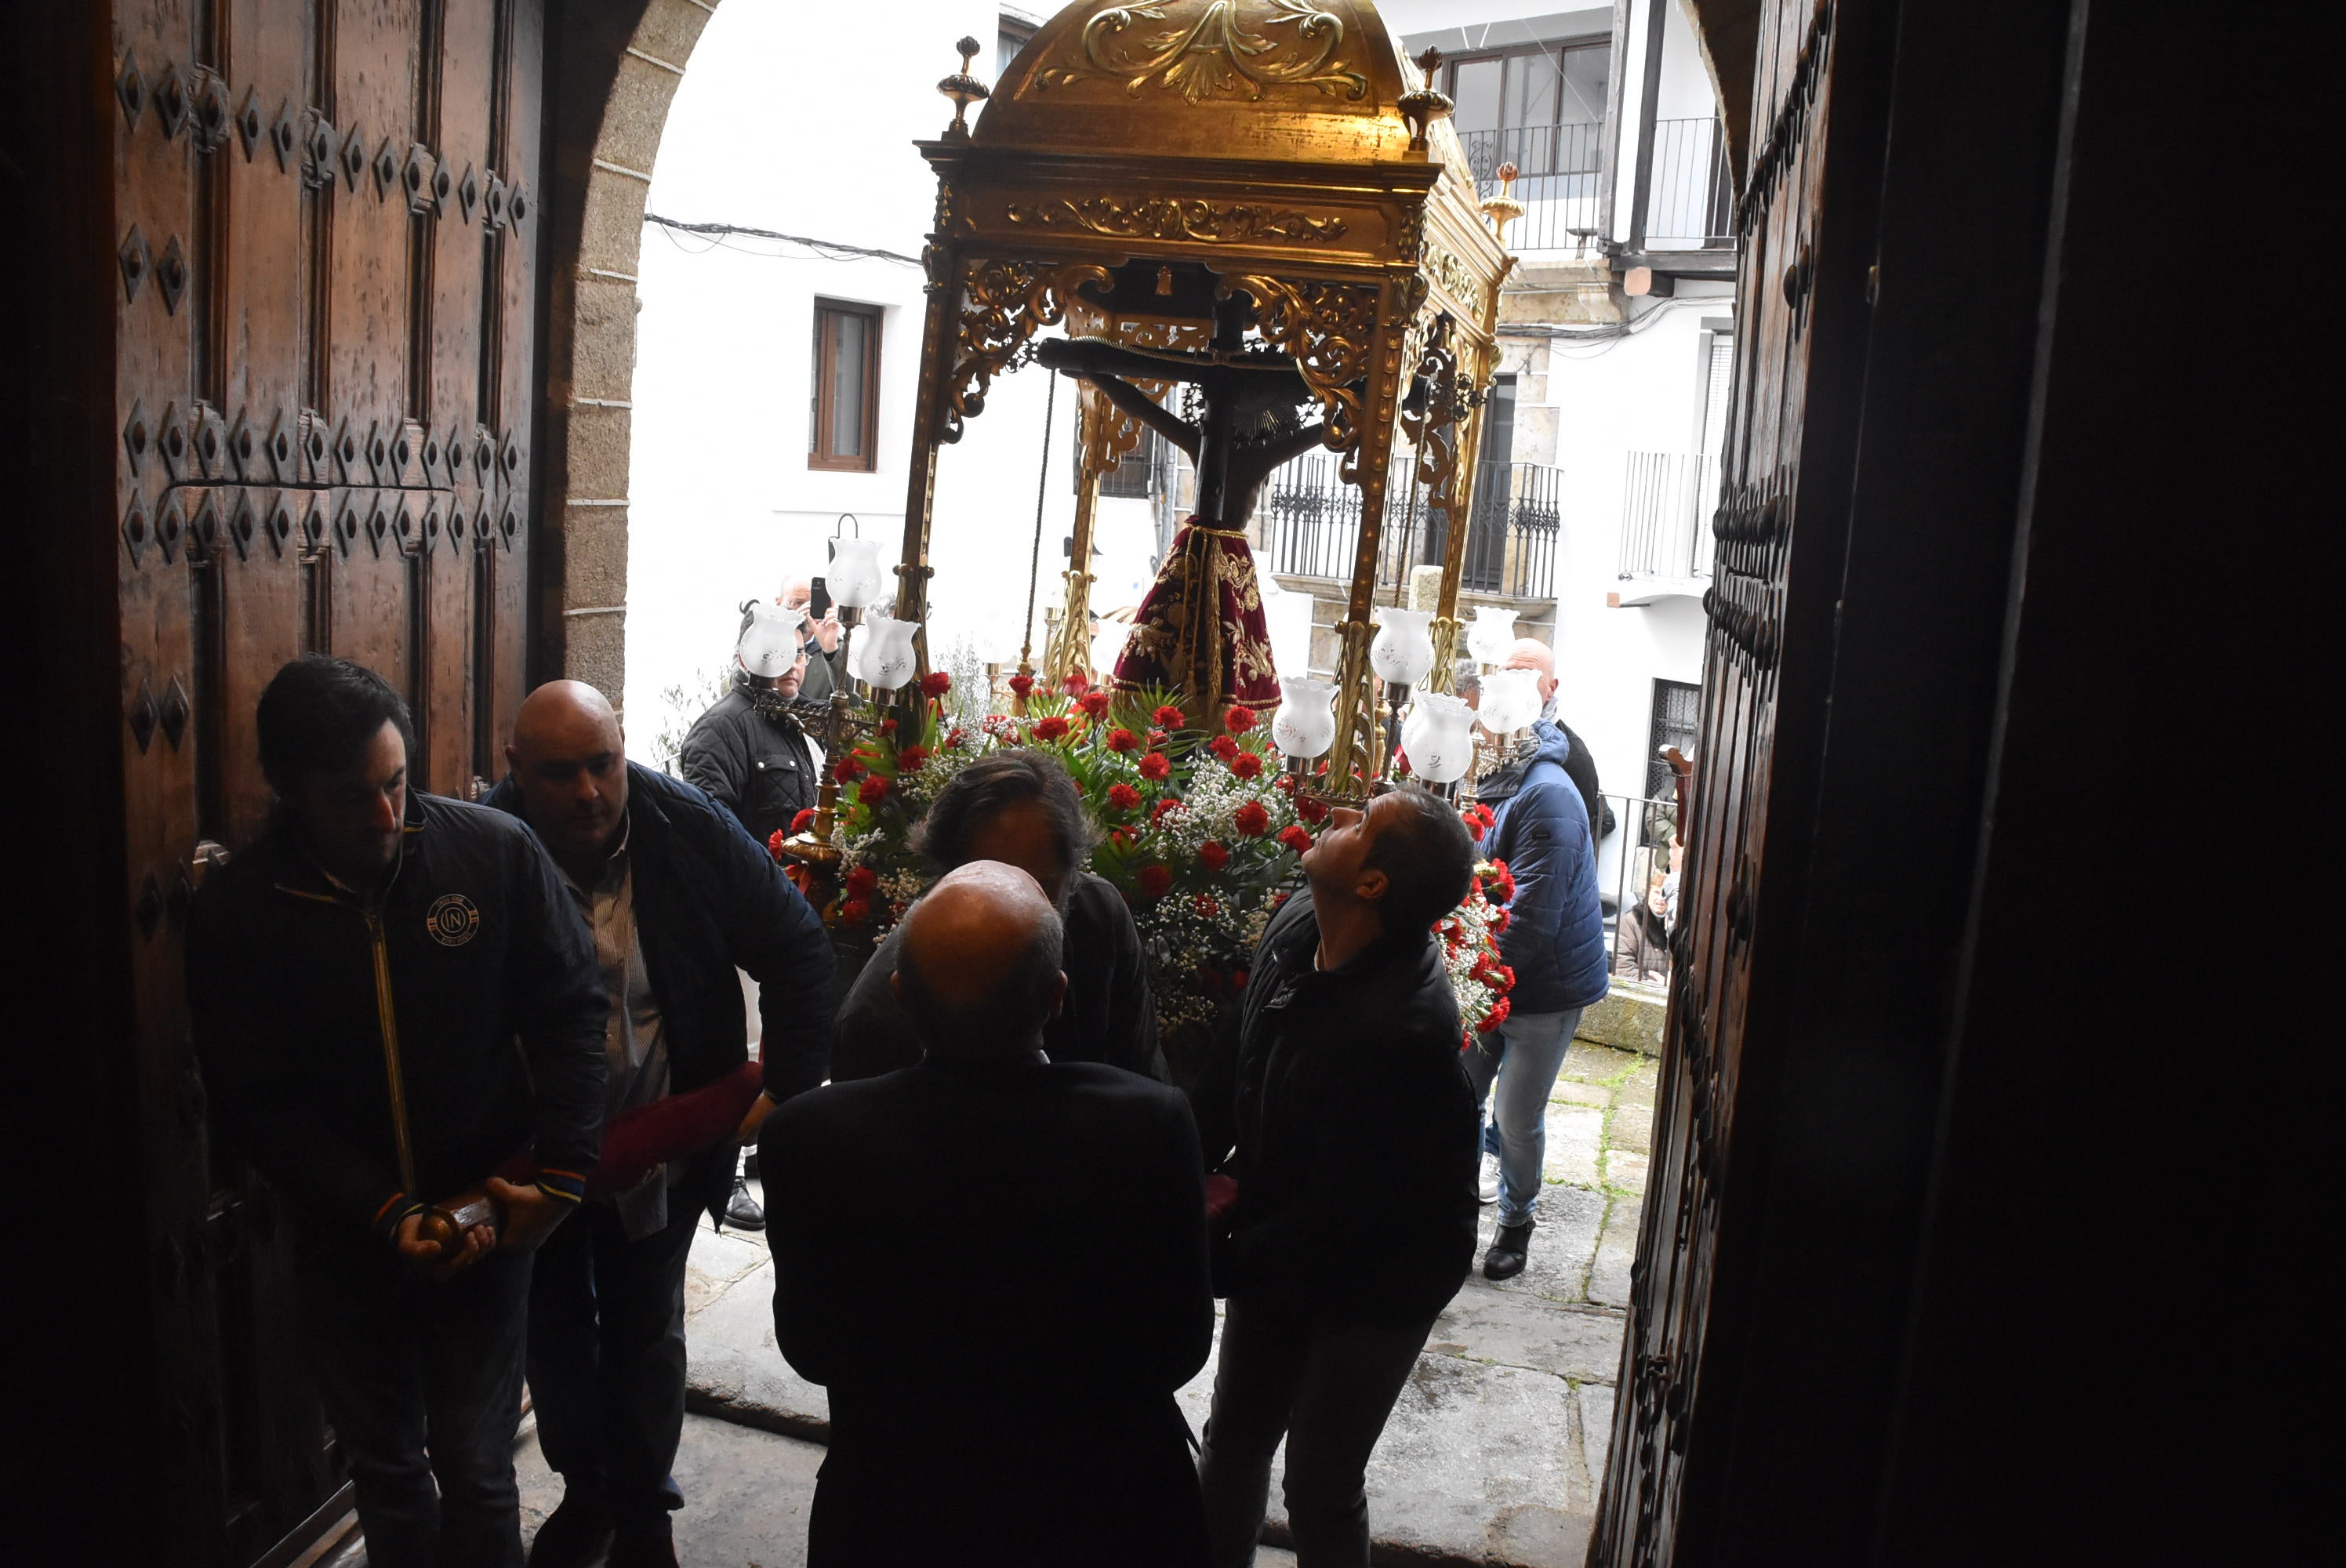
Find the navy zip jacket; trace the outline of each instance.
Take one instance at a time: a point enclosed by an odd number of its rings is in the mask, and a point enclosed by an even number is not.
[[[1557,1013],[1592,1004],[1608,993],[1607,962],[1590,827],[1583,798],[1566,767],[1572,742],[1556,723],[1536,721],[1526,752],[1478,786],[1477,796],[1496,817],[1481,847],[1484,857],[1504,862],[1516,885],[1508,927],[1498,939],[1504,961],[1516,972],[1510,1012],[1521,1013]]]
[[[477,1186],[508,1158],[535,1145],[546,1190],[576,1202],[597,1152],[604,1111],[607,1006],[590,936],[535,835],[502,813],[410,791],[400,863],[374,908],[329,878],[285,830],[273,830],[208,876],[191,905],[186,957],[192,1033],[218,1127],[285,1196],[306,1234],[321,1239],[392,1231],[406,1214]],[[403,1084],[418,1190],[410,1193],[399,1169],[388,1084],[393,1060]]]
[[[670,1093],[687,1092],[729,1074],[748,1058],[747,1023],[738,968],[759,983],[765,1090],[779,1103],[823,1082],[838,993],[836,962],[821,920],[730,811],[693,785],[631,762],[628,766],[627,836],[637,928],[670,1058]],[[700,1206],[719,1213],[730,1196],[735,1148],[729,1139],[695,1157],[686,1180]],[[519,786],[508,776],[484,803],[518,817],[524,806]]]
[[[1429,1323],[1450,1300],[1469,1270],[1478,1231],[1476,1105],[1461,1058],[1461,1024],[1437,939],[1429,932],[1381,940],[1330,972],[1315,969],[1320,931],[1310,891],[1294,895],[1269,921],[1248,983],[1236,1069],[1235,1135],[1205,1134],[1209,1165],[1221,1162],[1230,1135],[1236,1145],[1225,1167],[1239,1185],[1228,1234],[1215,1245],[1216,1294],[1274,1301],[1319,1320],[1399,1328]]]

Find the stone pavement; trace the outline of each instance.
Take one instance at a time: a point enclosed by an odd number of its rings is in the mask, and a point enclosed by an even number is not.
[[[1378,1562],[1558,1568],[1582,1562],[1605,1458],[1647,1166],[1658,1065],[1653,1058],[1576,1041],[1548,1108],[1545,1183],[1528,1267],[1517,1278],[1495,1285],[1474,1273],[1439,1321],[1380,1443],[1368,1475]],[[772,1268],[762,1237],[703,1230],[695,1243],[687,1286],[691,1410],[790,1438],[820,1441],[828,1430],[824,1391],[796,1377],[775,1349],[771,1326]],[[707,1524],[696,1521],[697,1498],[679,1517],[678,1529],[725,1532],[737,1490],[728,1483],[712,1493]],[[754,1531],[765,1543],[764,1568],[798,1563],[796,1525]],[[1193,1426],[1202,1429],[1210,1402],[1211,1360],[1179,1397]],[[686,1444],[696,1454],[725,1440],[696,1421]],[[1275,1486],[1269,1537],[1284,1543],[1284,1521]],[[1484,1208],[1482,1244],[1490,1242],[1495,1210]],[[729,1544],[705,1561],[738,1562]],[[1258,1568],[1286,1558],[1266,1549]],[[797,1443],[771,1452],[805,1457]]]

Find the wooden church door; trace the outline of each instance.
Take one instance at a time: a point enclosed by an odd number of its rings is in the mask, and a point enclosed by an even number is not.
[[[1772,0],[1763,10],[1753,99],[1751,169],[1739,215],[1740,325],[1715,538],[1700,734],[1661,1086],[1609,1458],[1589,1563],[1624,1567],[1672,1562],[1691,1412],[1701,1396],[1719,1229],[1721,1178],[1733,1141],[1748,1015],[1753,921],[1770,838],[1779,667],[1807,425],[1810,308],[1834,60],[1833,0]]]
[[[415,717],[414,784],[461,797],[487,774],[521,690],[528,533],[542,7],[532,0],[117,0],[113,18],[117,554],[121,632],[123,813],[138,1119],[169,1495],[154,1500],[185,1563],[250,1563],[333,1499],[341,1482],[293,1335],[280,1209],[229,1155],[209,1146],[183,1010],[179,933],[188,898],[212,856],[249,842],[268,811],[251,726],[257,695],[284,660],[317,650],[370,665],[405,692]]]

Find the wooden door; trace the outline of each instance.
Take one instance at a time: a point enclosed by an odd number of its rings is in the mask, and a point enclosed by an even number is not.
[[[299,1369],[280,1206],[205,1136],[202,1092],[187,1044],[178,935],[188,899],[215,845],[232,852],[262,829],[269,807],[251,724],[257,695],[281,663],[309,650],[344,655],[376,668],[406,693],[416,720],[415,784],[464,796],[492,761],[522,689],[542,20],[539,0],[118,0],[113,17],[117,556],[121,637],[123,811],[133,1032],[161,1416],[170,1456],[157,1500],[178,1562],[253,1562],[332,1498],[341,1484],[328,1432]]]
[[[1608,1464],[1589,1562],[1623,1566],[1672,1562],[1688,1435],[1706,1364],[1725,1170],[1734,1138],[1749,1012],[1753,924],[1771,831],[1784,832],[1783,811],[1770,812],[1785,610],[1807,422],[1810,293],[1817,273],[1817,229],[1834,58],[1833,0],[1775,0],[1764,8],[1754,101],[1758,141],[1739,219],[1739,293],[1741,314],[1715,536],[1715,582],[1703,601],[1709,621],[1696,776],[1660,1094]]]

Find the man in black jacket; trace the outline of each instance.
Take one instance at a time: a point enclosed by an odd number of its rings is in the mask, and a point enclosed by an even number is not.
[[[1044,1045],[1053,1062],[1096,1061],[1167,1082],[1144,954],[1132,914],[1112,884],[1085,870],[1092,846],[1091,829],[1073,782],[1058,761],[1040,752],[1015,750],[992,755],[958,773],[944,787],[916,831],[915,844],[945,871],[979,859],[1003,861],[1028,871],[1059,910],[1064,926],[1069,993],[1065,1005],[1045,1028]],[[831,1064],[834,1081],[877,1075],[919,1060],[918,1039],[891,986],[901,937],[892,932],[866,964],[842,1003]]]
[[[612,1115],[699,1088],[740,1070],[746,1059],[746,1026],[736,966],[760,982],[764,1093],[735,1135],[668,1166],[632,1191],[588,1200],[578,1220],[541,1252],[531,1298],[529,1375],[546,1460],[565,1479],[566,1496],[533,1545],[532,1568],[579,1568],[609,1549],[610,1568],[674,1564],[668,1512],[683,1502],[668,1474],[679,1439],[684,1404],[683,1278],[699,1213],[719,1213],[730,1191],[735,1153],[774,1105],[820,1083],[836,989],[832,953],[818,917],[731,815],[692,787],[627,762],[620,722],[602,694],[582,682],[555,681],[533,693],[516,714],[507,776],[488,803],[524,817],[546,845],[592,932],[613,1015],[604,1044]]]
[[[1205,1532],[1177,1391],[1206,1360],[1212,1333],[1201,1166],[1188,1106],[1178,1093],[1109,1066],[1046,1058],[1042,1028],[1067,988],[1057,917],[1035,883],[1016,868],[981,860],[952,872],[908,912],[891,982],[927,1053],[918,1064],[875,1078],[824,1087],[778,1109],[761,1133],[778,1271],[776,1340],[792,1368],[829,1390],[831,1436],[812,1505],[807,1563],[821,1568],[1203,1568]]]
[[[343,660],[311,657],[281,668],[260,699],[257,725],[261,764],[277,800],[270,831],[209,877],[191,907],[186,961],[192,1029],[218,1129],[272,1184],[291,1212],[304,1336],[325,1408],[351,1468],[370,1561],[380,1568],[512,1568],[521,1555],[511,1448],[519,1416],[529,1253],[577,1203],[597,1155],[603,1115],[605,1002],[589,938],[536,840],[509,817],[409,789],[407,707],[380,676]],[[504,1210],[502,1229],[476,1224],[443,1249],[423,1236],[424,1208],[484,1185]],[[511,1185],[490,1174],[526,1152],[540,1166],[535,1180]]]
[[[683,778],[729,809],[761,846],[778,830],[787,833],[799,810],[814,806],[819,790],[820,754],[792,710],[809,666],[803,639],[803,613],[754,601],[745,606],[741,630],[733,658],[733,688],[696,720],[681,746],[678,765]]]
[[[1472,877],[1472,843],[1452,808],[1414,785],[1378,797],[1364,812],[1339,809],[1302,861],[1309,885],[1274,915],[1259,947],[1247,990],[1237,1066],[1235,1149],[1223,1167],[1237,1189],[1215,1251],[1216,1291],[1229,1298],[1200,1471],[1217,1568],[1250,1563],[1267,1504],[1270,1461],[1283,1434],[1288,1441],[1285,1497],[1299,1560],[1318,1568],[1366,1567],[1369,1538],[1363,1480],[1367,1461],[1433,1322],[1467,1273],[1476,1237],[1475,1104],[1460,1060],[1460,1021],[1432,924],[1459,903]]]

